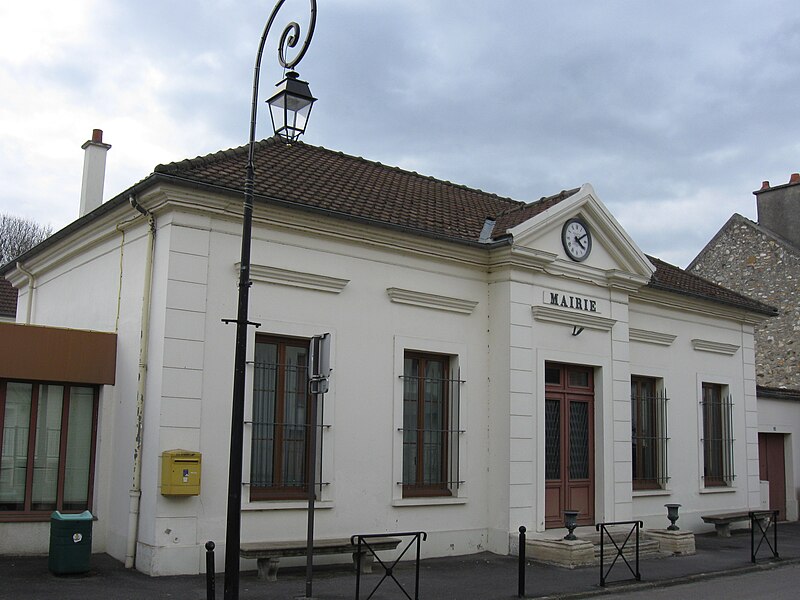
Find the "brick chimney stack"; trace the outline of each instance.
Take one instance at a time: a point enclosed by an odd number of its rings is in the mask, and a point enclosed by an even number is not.
[[[111,145],[102,142],[103,131],[99,129],[94,129],[90,140],[86,141],[81,147],[85,150],[79,216],[81,217],[102,205],[106,162],[106,155]]]
[[[758,224],[786,239],[800,249],[800,174],[792,173],[788,183],[771,187],[768,181],[764,181],[760,190],[754,192],[757,203]]]

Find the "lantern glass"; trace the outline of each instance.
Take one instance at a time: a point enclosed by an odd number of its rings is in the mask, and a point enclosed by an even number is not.
[[[312,96],[307,82],[298,79],[298,74],[294,72],[289,72],[284,80],[277,84],[277,89],[273,96],[267,100],[270,110],[274,132],[281,137],[288,143],[295,141],[298,137],[304,133],[313,104],[316,99]]]

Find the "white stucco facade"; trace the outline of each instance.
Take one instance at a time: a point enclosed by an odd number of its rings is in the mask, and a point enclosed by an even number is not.
[[[344,537],[359,533],[426,530],[425,557],[486,551],[506,554],[520,524],[533,536],[545,532],[545,366],[550,363],[590,366],[594,381],[593,456],[595,522],[641,519],[653,527],[666,524],[664,503],[681,502],[681,527],[701,530],[700,514],[760,506],[753,326],[763,315],[645,287],[655,269],[587,184],[575,195],[512,229],[513,243],[490,250],[278,208],[256,207],[253,235],[250,310],[250,360],[257,333],[306,338],[328,331],[332,335],[331,386],[324,400],[322,471],[324,483],[317,502],[316,536]],[[153,575],[196,573],[204,570],[204,542],[214,539],[220,566],[224,553],[234,330],[221,319],[234,318],[241,229],[239,199],[160,184],[137,197],[156,219],[150,312],[143,428],[141,503],[136,548],[136,568]],[[117,384],[101,389],[93,511],[96,516],[93,550],[125,559],[137,417],[136,403],[148,226],[145,218],[120,202],[30,260],[24,267],[36,275],[33,291],[19,270],[9,277],[19,290],[18,321],[23,322],[32,292],[30,323],[117,332]],[[402,494],[403,353],[410,350],[449,355],[461,378],[457,487],[447,497],[409,498]],[[668,483],[659,490],[633,491],[631,469],[631,375],[657,378],[668,392]],[[724,386],[732,399],[734,483],[720,488],[703,485],[701,387],[704,382]],[[242,542],[304,538],[307,506],[303,501],[251,501],[249,497],[250,427],[245,424]],[[198,496],[170,497],[160,494],[160,455],[171,448],[202,452],[202,484]],[[0,553],[46,553],[48,523],[0,523]],[[560,236],[563,220],[578,215],[593,229],[594,243],[590,259],[577,264],[564,256]],[[580,308],[554,304],[553,295],[581,299]],[[245,419],[252,412],[252,375],[249,371]]]

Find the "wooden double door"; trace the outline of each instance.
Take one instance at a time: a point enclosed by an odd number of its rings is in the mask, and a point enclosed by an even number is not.
[[[594,390],[593,371],[591,367],[546,362],[545,369],[545,527],[550,528],[564,527],[563,510],[579,510],[577,521],[579,525],[594,525]]]

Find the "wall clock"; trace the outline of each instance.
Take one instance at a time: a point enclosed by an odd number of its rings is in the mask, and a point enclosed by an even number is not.
[[[589,256],[592,246],[592,237],[588,225],[581,219],[577,218],[573,218],[566,221],[562,229],[562,244],[567,254],[572,260],[580,262],[585,260]]]

